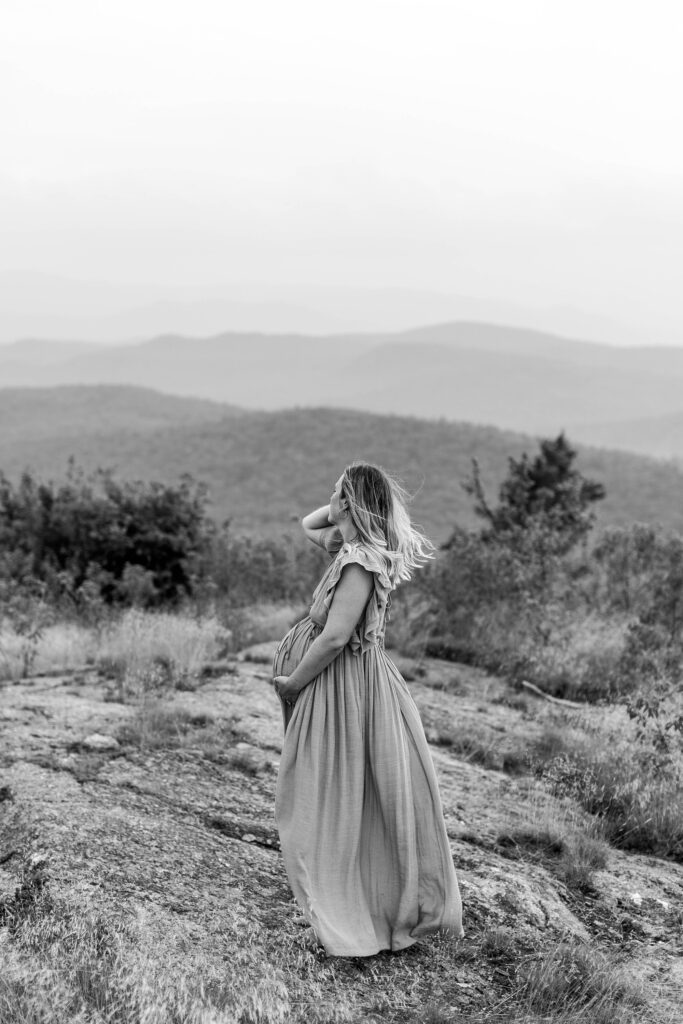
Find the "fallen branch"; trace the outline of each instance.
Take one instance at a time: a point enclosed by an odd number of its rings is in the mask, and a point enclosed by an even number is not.
[[[540,689],[532,683],[522,680],[521,686],[547,701],[557,705],[579,709],[587,707],[584,703],[576,702],[551,696]]]

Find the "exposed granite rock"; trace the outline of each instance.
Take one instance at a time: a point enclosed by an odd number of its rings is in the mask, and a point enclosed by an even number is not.
[[[0,722],[0,764],[6,800],[0,802],[0,898],[10,898],[32,853],[48,852],[50,891],[73,900],[79,893],[137,915],[143,907],[161,936],[181,916],[208,956],[224,956],[243,920],[251,921],[250,942],[277,944],[295,939],[291,895],[283,868],[273,810],[282,733],[281,711],[266,667],[275,645],[258,645],[224,676],[208,676],[196,690],[162,693],[163,706],[185,722],[183,736],[158,747],[127,741],[124,727],[142,713],[139,705],[114,702],[103,683],[90,679],[74,690],[68,680],[33,680],[3,689]],[[430,661],[410,687],[433,741],[432,753],[440,784],[447,827],[462,888],[466,941],[483,929],[500,926],[524,937],[528,945],[562,937],[614,947],[637,960],[638,972],[681,994],[683,865],[610,850],[607,868],[596,873],[592,894],[573,892],[559,877],[551,857],[512,857],[499,837],[529,815],[529,782],[476,763],[441,740],[450,726],[477,722],[497,744],[516,732],[530,737],[539,726],[533,719],[506,704],[504,684],[478,673],[469,677],[455,666]],[[476,964],[463,967],[463,990],[474,992],[486,986]]]

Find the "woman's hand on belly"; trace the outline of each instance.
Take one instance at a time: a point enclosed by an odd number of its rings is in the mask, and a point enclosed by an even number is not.
[[[279,675],[274,677],[274,686],[276,691],[286,704],[294,704],[301,689],[294,683],[289,683],[289,676]]]

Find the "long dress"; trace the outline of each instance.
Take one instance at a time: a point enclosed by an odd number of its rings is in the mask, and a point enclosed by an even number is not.
[[[388,600],[392,587],[381,558],[359,542],[343,543],[316,588],[309,614],[296,624],[279,643],[274,659],[274,675],[290,675],[324,625],[343,567],[354,561],[373,573],[374,587],[362,617],[345,649],[299,694],[293,707],[281,701],[285,733],[277,782],[275,811],[285,867],[293,894],[328,955],[369,956],[383,950],[402,950],[426,934],[442,929],[458,937],[463,934],[460,895],[446,831],[436,775],[419,714],[403,677],[385,652],[383,643]]]

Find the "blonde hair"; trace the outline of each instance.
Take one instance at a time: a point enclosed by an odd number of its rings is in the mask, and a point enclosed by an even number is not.
[[[380,467],[363,462],[355,462],[346,467],[342,476],[341,493],[348,503],[349,514],[362,542],[368,546],[385,561],[387,573],[393,586],[412,577],[413,572],[432,557],[435,549],[430,540],[411,524],[406,505],[411,498],[401,485]]]

